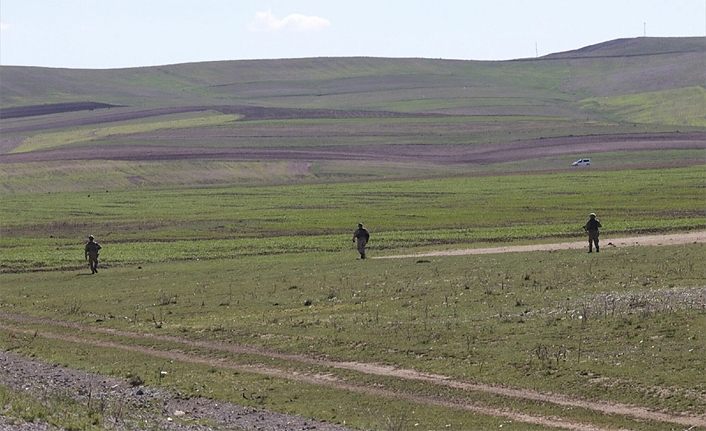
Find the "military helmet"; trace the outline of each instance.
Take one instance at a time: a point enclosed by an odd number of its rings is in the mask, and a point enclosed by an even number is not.
[[[93,240],[94,238],[94,236],[93,235],[89,235],[88,238],[89,240]]]
[[[359,228],[362,228],[363,226],[362,222],[361,224],[360,222],[358,225]]]
[[[591,217],[595,218],[596,216],[596,214],[595,213],[591,213],[590,212],[589,217]]]

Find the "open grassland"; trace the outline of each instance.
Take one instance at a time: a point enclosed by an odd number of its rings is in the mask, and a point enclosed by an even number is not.
[[[374,250],[388,250],[432,245],[495,241],[525,240],[578,236],[588,211],[595,211],[603,218],[607,233],[663,232],[684,229],[697,229],[706,226],[703,202],[704,166],[679,169],[593,172],[586,170],[561,174],[467,177],[410,181],[244,187],[110,191],[7,194],[0,214],[3,224],[1,260],[5,271],[76,267],[76,255],[81,255],[81,240],[91,231],[111,246],[104,253],[105,264],[120,265],[178,260],[227,258],[237,255],[271,254],[301,251],[338,251],[348,246],[351,227],[360,220],[369,225],[375,234]]]
[[[706,244],[623,247],[617,236],[693,231],[706,229],[703,88],[704,38],[639,38],[608,43],[543,58],[501,62],[358,58],[330,58],[202,63],[104,71],[2,67],[2,108],[17,108],[0,125],[0,349],[120,380],[123,384],[168,393],[184,402],[201,396],[213,407],[229,402],[336,423],[353,429],[400,430],[482,429],[665,430],[706,428],[706,342]],[[36,392],[0,382],[0,428],[6,419],[41,420],[65,429],[149,428],[124,399],[93,398],[93,387]],[[603,223],[601,253],[570,250],[381,259],[377,257],[444,250],[580,240],[588,212],[596,212]],[[84,259],[84,237],[93,233],[103,246],[99,275],[89,275]],[[358,222],[364,222],[372,233],[368,260],[358,260],[350,235]],[[188,411],[174,423],[215,427]],[[167,405],[157,402],[138,413],[162,417]],[[570,161],[590,156],[594,167],[571,170]],[[70,102],[71,112],[40,104]],[[44,374],[27,372],[27,380],[43,380]],[[21,116],[39,109],[51,115]]]
[[[4,177],[2,185],[4,194],[42,193],[51,192],[84,191],[88,192],[125,190],[133,188],[148,188],[152,189],[182,187],[190,188],[202,186],[230,184],[249,185],[264,185],[282,183],[293,183],[306,180],[315,181],[317,176],[311,162],[295,161],[272,161],[268,162],[248,161],[213,160],[132,161],[114,160],[93,160],[89,162],[83,161],[65,161],[0,164],[0,176]],[[335,177],[335,172],[320,174],[326,177]],[[340,173],[341,178],[349,178],[352,174]],[[403,172],[413,168],[405,167],[399,169]]]
[[[668,232],[706,227],[703,203],[704,165],[685,168],[613,171],[576,170],[565,173],[439,178],[426,180],[260,186],[148,188],[115,184],[113,189],[55,193],[11,192],[3,193],[0,290],[0,346],[46,361],[169,390],[184,398],[199,396],[339,423],[357,429],[447,429],[546,428],[667,430],[702,424],[706,406],[703,370],[706,294],[704,290],[706,245],[615,248],[605,242],[618,233]],[[579,237],[588,211],[597,211],[605,226],[602,253],[589,255],[576,250],[393,260],[357,260],[349,237],[356,222],[364,221],[372,231],[371,256],[450,247],[532,242]],[[41,418],[60,426],[91,430],[128,415],[63,398],[27,398],[10,389],[0,390],[11,417]],[[83,267],[83,239],[90,231],[104,245],[100,274],[91,277]],[[67,414],[49,414],[59,405]]]
[[[706,127],[706,89],[702,86],[670,90],[587,99],[581,102],[586,106],[605,112],[610,113],[613,118],[618,118],[637,123],[651,123]]]
[[[64,131],[40,133],[23,140],[22,144],[13,150],[13,152],[26,152],[49,149],[82,143],[103,138],[162,130],[177,130],[186,128],[190,129],[225,124],[237,120],[237,116],[219,114],[205,115],[189,118],[145,122],[145,121],[132,123],[99,127],[86,127]]]
[[[448,379],[559,394],[572,398],[642,406],[663,411],[703,415],[706,411],[702,371],[706,352],[701,338],[706,326],[703,258],[706,248],[699,244],[689,246],[611,249],[595,256],[573,251],[440,258],[431,260],[355,261],[349,253],[306,253],[181,263],[163,263],[108,269],[97,278],[62,271],[2,275],[0,321],[3,325],[2,346],[50,361],[119,377],[140,376],[149,385],[163,386],[188,396],[201,395],[310,416],[362,429],[390,429],[387,420],[398,420],[407,428],[417,423],[426,429],[496,428],[499,424],[531,430],[529,424],[467,411],[460,404],[602,426],[650,430],[673,429],[673,424],[623,415],[606,415],[589,408],[566,408],[553,402],[536,402],[524,397],[457,388],[415,377],[401,378],[372,364],[377,363],[444,376]],[[433,405],[431,399],[454,399],[458,407]],[[14,318],[17,314],[55,319],[51,321]],[[380,391],[364,392],[364,387],[377,387]],[[307,380],[300,376],[327,376]]]
[[[580,104],[583,99],[607,96],[649,97],[639,93],[660,92],[673,98],[672,90],[704,87],[703,68],[706,46],[702,38],[638,38],[596,45],[585,51],[518,61],[488,62],[417,59],[361,58],[325,58],[212,62],[114,70],[69,70],[3,66],[0,93],[4,107],[63,102],[95,101],[126,106],[172,106],[188,104],[227,104],[306,108],[396,110],[402,111],[492,115],[564,115],[578,119],[619,116],[620,112],[609,106]],[[661,123],[663,106],[656,104],[645,107],[638,119],[651,123]],[[702,117],[702,111],[684,110],[678,124],[695,124],[690,116]],[[620,121],[633,121],[630,113]]]

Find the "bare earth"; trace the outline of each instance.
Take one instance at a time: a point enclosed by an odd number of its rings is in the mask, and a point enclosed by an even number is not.
[[[402,255],[381,256],[373,258],[380,259],[417,258],[424,257],[458,256],[465,255],[490,254],[539,251],[549,251],[587,248],[587,241],[544,244],[540,244],[494,247],[490,248],[473,248],[435,251]],[[706,231],[693,232],[665,235],[651,235],[616,238],[601,236],[600,245],[604,251],[610,248],[618,247],[674,245],[706,242]]]

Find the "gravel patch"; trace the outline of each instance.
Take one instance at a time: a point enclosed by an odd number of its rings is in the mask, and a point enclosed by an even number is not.
[[[42,401],[55,397],[68,397],[85,406],[91,405],[103,412],[104,426],[116,430],[151,430],[156,429],[172,431],[243,430],[274,431],[291,430],[348,431],[348,428],[291,415],[282,414],[198,397],[188,398],[159,389],[143,386],[133,386],[127,381],[75,370],[30,359],[11,352],[0,352],[0,384],[22,392]],[[19,419],[0,415],[0,430],[47,431],[60,429],[41,422],[23,422]]]

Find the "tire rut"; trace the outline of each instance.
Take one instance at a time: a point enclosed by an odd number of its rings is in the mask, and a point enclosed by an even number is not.
[[[537,416],[506,410],[477,405],[472,403],[455,401],[426,396],[410,394],[386,389],[346,383],[326,376],[314,375],[258,365],[251,365],[239,364],[223,359],[216,359],[170,350],[162,350],[148,347],[129,345],[108,341],[92,340],[81,337],[14,328],[0,324],[0,328],[7,331],[27,335],[35,335],[54,340],[92,346],[102,348],[115,349],[133,353],[138,353],[167,360],[171,360],[246,373],[251,373],[308,384],[328,387],[361,394],[409,401],[414,403],[445,407],[462,410],[484,415],[509,419],[515,421],[549,427],[577,431],[609,431],[613,429],[597,427],[593,425],[573,422],[557,417],[547,417]]]
[[[182,345],[238,354],[249,354],[312,365],[358,372],[364,374],[422,382],[438,386],[497,395],[506,397],[590,410],[601,414],[620,415],[637,419],[671,423],[695,427],[706,427],[706,416],[689,416],[655,411],[642,407],[625,404],[583,400],[559,394],[475,383],[454,379],[447,376],[380,364],[330,360],[303,355],[283,353],[258,347],[228,344],[217,342],[197,341],[175,336],[147,334],[104,328],[94,328],[82,324],[1,312],[0,319],[19,323],[40,324],[135,339],[163,341]],[[346,383],[321,375],[312,376],[280,369],[227,362],[196,355],[190,355],[170,350],[162,350],[118,343],[49,333],[39,333],[44,337],[73,342],[94,344],[98,347],[110,347],[127,351],[141,352],[152,356],[217,367],[221,367],[332,387],[361,393],[376,394],[413,401],[410,397],[419,396]],[[519,413],[464,403],[421,397],[426,400],[424,404],[450,403],[460,408],[481,413],[480,409],[488,409],[496,416],[529,423],[529,418],[544,419],[529,415],[524,421]],[[568,429],[599,429],[595,428],[568,428],[547,423],[543,425]],[[0,327],[9,330],[14,329],[0,323]],[[583,424],[571,424],[579,427],[590,426]],[[565,425],[569,422],[562,420],[558,423]],[[27,333],[35,333],[27,330],[20,330]]]

